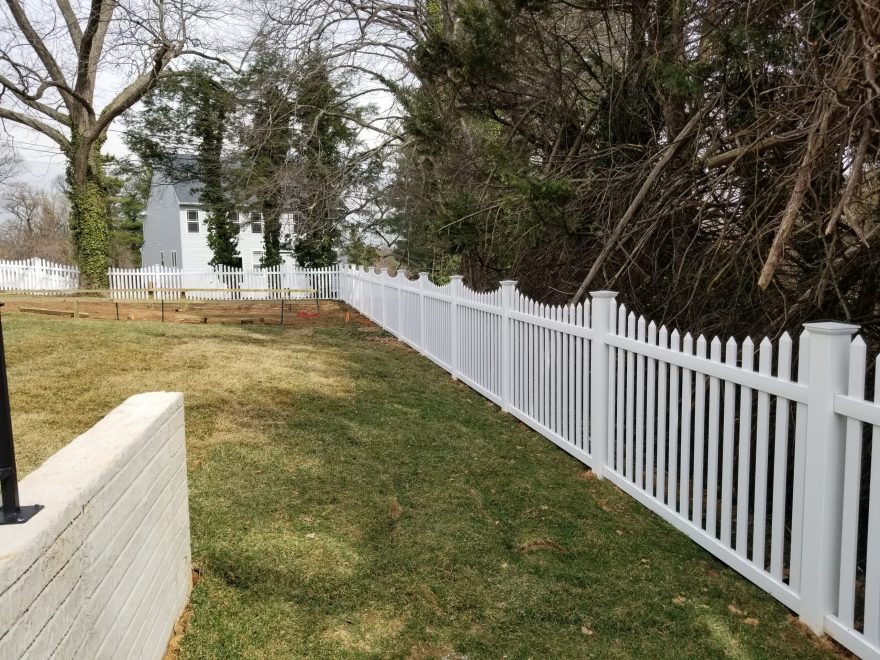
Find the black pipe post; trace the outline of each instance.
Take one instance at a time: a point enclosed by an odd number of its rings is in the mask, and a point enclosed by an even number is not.
[[[0,509],[0,525],[24,523],[44,507],[40,505],[20,506],[12,427],[11,412],[9,401],[9,393],[6,369],[5,353],[2,329],[2,321],[0,321],[0,497],[2,497],[2,509]]]

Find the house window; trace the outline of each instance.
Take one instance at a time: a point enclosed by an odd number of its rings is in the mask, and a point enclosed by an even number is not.
[[[171,266],[173,267],[177,267],[177,255],[176,251],[171,251]]]
[[[262,234],[262,214],[258,212],[252,212],[250,216],[251,228],[252,233],[258,234]]]
[[[199,233],[199,215],[197,210],[187,210],[187,228],[189,233]]]
[[[164,258],[164,251],[160,251],[160,265],[163,266],[165,265]]]
[[[253,251],[252,256],[253,257],[252,268],[256,269],[261,267],[261,261],[264,255],[263,251]]]
[[[240,215],[236,212],[229,213],[229,221],[233,226],[236,233],[240,233],[242,229],[242,224]]]

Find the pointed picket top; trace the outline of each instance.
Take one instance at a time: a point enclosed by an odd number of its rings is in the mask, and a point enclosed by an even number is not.
[[[865,398],[865,373],[867,348],[865,343],[860,336],[856,336],[851,345],[849,371],[848,394],[853,397],[861,399]]]
[[[725,344],[725,363],[729,365],[735,366],[737,362],[738,348],[736,340],[731,336]]]
[[[673,329],[673,330],[670,336],[670,346],[674,351],[679,351],[680,343],[680,334],[677,329]]]
[[[710,343],[710,345],[713,355],[716,351],[720,357],[721,347],[722,346],[719,336],[714,336]]]
[[[684,352],[688,354],[693,354],[693,348],[694,342],[692,334],[689,332],[687,332],[684,337],[683,343],[684,347]]]
[[[754,366],[754,344],[751,338],[747,336],[743,342],[742,347],[742,368],[749,370],[753,370]]]
[[[762,341],[761,341],[759,346],[759,350],[763,350],[768,349],[772,350],[772,343],[768,336],[767,338],[766,335]]]
[[[652,345],[656,345],[657,341],[657,327],[654,321],[651,321],[648,326],[648,343]]]
[[[701,357],[705,357],[707,350],[707,341],[704,335],[700,334],[697,339],[696,344],[697,351],[697,355]]]
[[[647,326],[647,322],[643,314],[638,320],[637,327],[638,338],[643,342],[645,338],[645,334]]]
[[[635,335],[635,330],[636,318],[635,313],[631,311],[628,315],[627,320],[627,336],[632,339]]]
[[[880,356],[879,354],[875,360],[874,402],[880,404]],[[874,448],[873,450],[875,451],[878,449]]]

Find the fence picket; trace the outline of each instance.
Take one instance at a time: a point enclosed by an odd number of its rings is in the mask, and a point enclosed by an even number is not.
[[[741,557],[746,558],[748,550],[748,534],[750,490],[751,448],[752,409],[752,390],[745,386],[740,386],[740,393],[738,455],[736,497],[736,551]],[[744,340],[742,348],[741,369],[748,371],[754,371],[754,346],[752,340],[748,337]]]

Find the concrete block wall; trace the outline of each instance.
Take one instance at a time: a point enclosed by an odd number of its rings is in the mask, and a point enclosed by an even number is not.
[[[23,479],[20,485],[21,504],[42,504],[46,508],[24,525],[0,526],[0,659],[33,658],[130,658],[161,659],[176,621],[188,601],[191,583],[191,560],[185,448],[183,397],[178,393],[157,392],[133,396]]]

